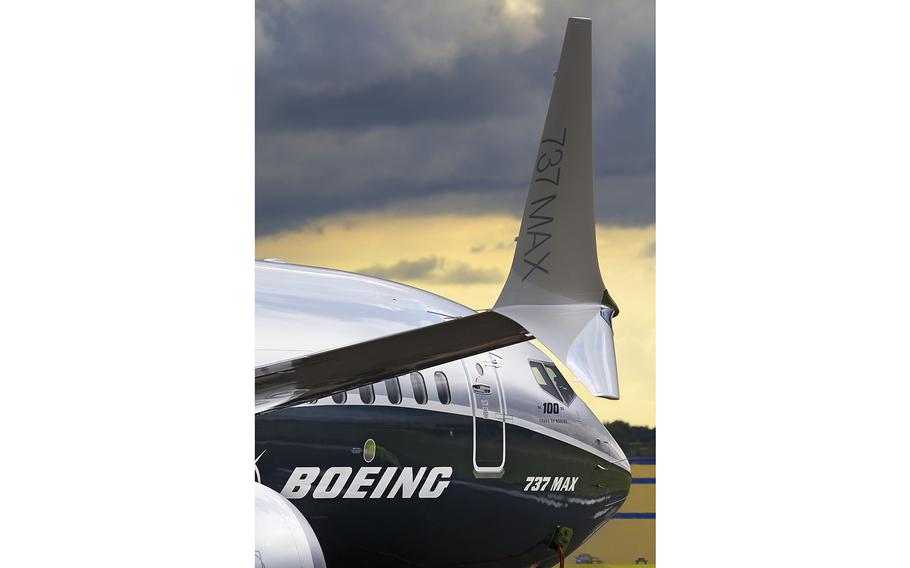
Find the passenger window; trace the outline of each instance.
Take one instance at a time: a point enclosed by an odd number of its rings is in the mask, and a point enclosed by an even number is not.
[[[397,405],[401,402],[402,398],[400,386],[398,378],[396,377],[384,381],[388,398],[391,404]]]
[[[433,373],[439,400],[443,404],[449,404],[451,400],[451,395],[446,375],[440,371]]]
[[[340,392],[333,395],[332,396],[333,401],[337,404],[342,404],[346,402],[347,398],[347,393],[345,392]]]
[[[418,404],[426,404],[428,399],[424,378],[421,373],[417,372],[410,373],[410,378],[414,394],[415,400]]]
[[[375,400],[375,394],[374,389],[372,385],[367,385],[359,388],[359,393],[361,401],[365,404],[372,404]]]

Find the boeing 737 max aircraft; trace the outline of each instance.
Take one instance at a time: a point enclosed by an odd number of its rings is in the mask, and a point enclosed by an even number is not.
[[[256,565],[266,567],[547,567],[580,544],[617,513],[630,488],[630,464],[605,427],[573,390],[551,359],[527,341],[536,337],[598,397],[619,398],[612,325],[619,311],[605,288],[597,262],[593,203],[591,80],[591,20],[573,17],[568,24],[510,271],[499,298],[490,310],[479,312],[423,290],[364,275],[268,260],[256,262]]]

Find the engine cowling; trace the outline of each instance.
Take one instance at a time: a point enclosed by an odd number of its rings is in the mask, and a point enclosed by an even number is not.
[[[327,568],[323,552],[314,531],[300,511],[285,498],[267,486],[256,483],[255,503],[256,507],[255,528],[255,568]]]

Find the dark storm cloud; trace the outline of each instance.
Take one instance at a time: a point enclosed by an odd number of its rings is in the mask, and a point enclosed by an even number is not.
[[[494,283],[504,281],[504,276],[501,271],[493,267],[485,268],[476,268],[463,263],[458,263],[440,275],[437,281],[456,284]]]
[[[424,278],[430,274],[436,267],[440,265],[440,260],[435,257],[428,257],[415,260],[403,259],[392,265],[384,265],[378,264],[357,270],[356,272],[370,275],[391,280],[403,280]]]
[[[401,0],[375,3],[257,0],[256,141],[256,197],[257,233],[264,235],[292,229],[313,218],[334,212],[392,207],[396,210],[445,205],[447,214],[479,210],[520,214],[567,17],[585,14],[594,18],[594,133],[598,220],[621,225],[642,225],[654,222],[654,3],[640,0],[568,3],[513,2],[511,12],[498,0],[431,3]]]
[[[257,128],[262,132],[290,130],[361,129],[387,125],[407,125],[425,123],[460,123],[480,121],[497,114],[514,114],[533,109],[534,97],[548,88],[551,83],[546,73],[535,75],[526,72],[538,54],[533,50],[521,56],[523,62],[511,58],[513,67],[504,69],[504,57],[487,57],[483,54],[469,53],[456,60],[452,71],[443,75],[431,70],[419,70],[405,77],[397,76],[384,77],[371,84],[355,87],[343,86],[312,94],[302,86],[278,76],[257,78],[257,94],[262,98],[257,107]]]
[[[356,272],[396,281],[424,279],[442,283],[461,284],[494,283],[502,281],[504,277],[502,272],[495,268],[481,268],[473,267],[461,262],[453,263],[446,263],[445,259],[433,256],[421,258],[414,260],[403,259],[392,265],[377,264],[364,268],[358,269]]]

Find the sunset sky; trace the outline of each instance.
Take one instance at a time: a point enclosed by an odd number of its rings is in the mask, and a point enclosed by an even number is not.
[[[622,312],[615,322],[621,401],[593,399],[579,381],[573,385],[602,419],[654,425],[655,330],[654,93],[654,1],[579,2],[499,1],[449,2],[389,1],[381,3],[256,0],[256,256],[367,273],[425,288],[479,310],[492,307],[507,273],[567,17],[584,16],[593,18],[594,156],[598,250],[604,280]]]

